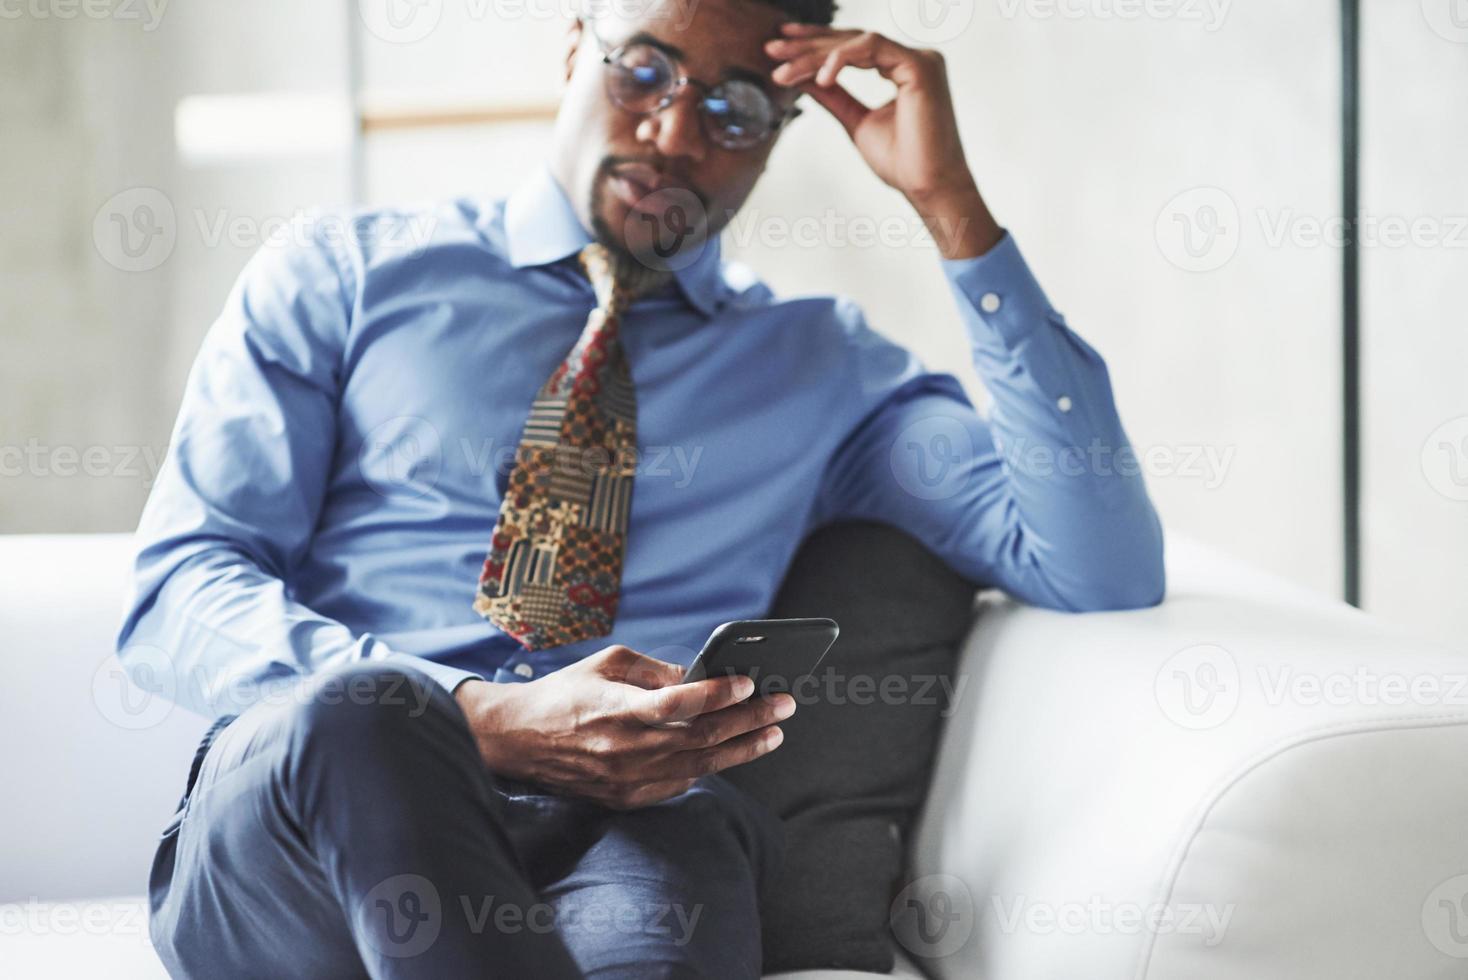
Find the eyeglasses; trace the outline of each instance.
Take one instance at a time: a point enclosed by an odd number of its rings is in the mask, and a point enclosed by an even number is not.
[[[767,90],[756,82],[741,78],[726,79],[712,86],[684,75],[674,58],[654,44],[636,40],[612,49],[597,35],[594,23],[588,21],[592,35],[596,40],[607,68],[606,85],[608,96],[618,106],[637,115],[651,115],[670,106],[685,85],[700,92],[698,106],[706,134],[716,145],[733,150],[749,149],[767,141],[786,123],[802,113],[799,108],[779,109]]]

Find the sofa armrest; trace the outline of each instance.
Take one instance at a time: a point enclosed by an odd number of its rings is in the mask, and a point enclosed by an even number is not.
[[[1183,541],[1168,543],[1169,598],[1156,609],[1075,616],[990,599],[968,642],[929,801],[912,847],[913,882],[894,904],[898,937],[935,977],[995,979],[1306,977],[1460,976],[1468,953],[1468,810],[1468,657],[1394,632],[1371,617]]]
[[[5,683],[0,689],[0,744],[5,745],[5,804],[0,810],[0,903],[138,894],[145,890],[154,850],[183,789],[193,751],[209,722],[131,684],[112,652],[128,587],[131,552],[130,535],[0,535],[0,624],[3,628]]]

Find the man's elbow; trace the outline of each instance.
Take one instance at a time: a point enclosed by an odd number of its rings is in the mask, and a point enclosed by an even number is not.
[[[1136,553],[1107,563],[1098,569],[1090,588],[1084,590],[1084,600],[1075,611],[1083,612],[1123,611],[1150,608],[1161,604],[1166,595],[1166,573],[1160,534]]]
[[[1140,574],[1118,575],[1085,597],[1075,608],[1075,612],[1103,612],[1136,610],[1154,607],[1162,603],[1166,593],[1165,573],[1160,566],[1155,570]]]

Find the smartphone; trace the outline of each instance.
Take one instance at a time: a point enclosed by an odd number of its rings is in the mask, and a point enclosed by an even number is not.
[[[750,677],[756,684],[756,696],[789,691],[800,678],[812,674],[839,635],[838,623],[828,618],[795,618],[727,622],[717,627],[685,674],[684,682],[713,677],[740,674]]]

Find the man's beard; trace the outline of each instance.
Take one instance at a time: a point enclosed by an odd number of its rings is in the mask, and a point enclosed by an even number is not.
[[[653,192],[649,197],[665,196],[670,207],[667,212],[630,210],[623,229],[614,229],[605,218],[606,186],[620,164],[640,161],[608,155],[600,162],[591,185],[589,207],[592,234],[608,251],[615,275],[623,282],[643,284],[641,291],[654,288],[674,270],[691,265],[713,233],[705,196],[696,188],[686,185]],[[687,221],[689,211],[695,212],[696,223]]]

